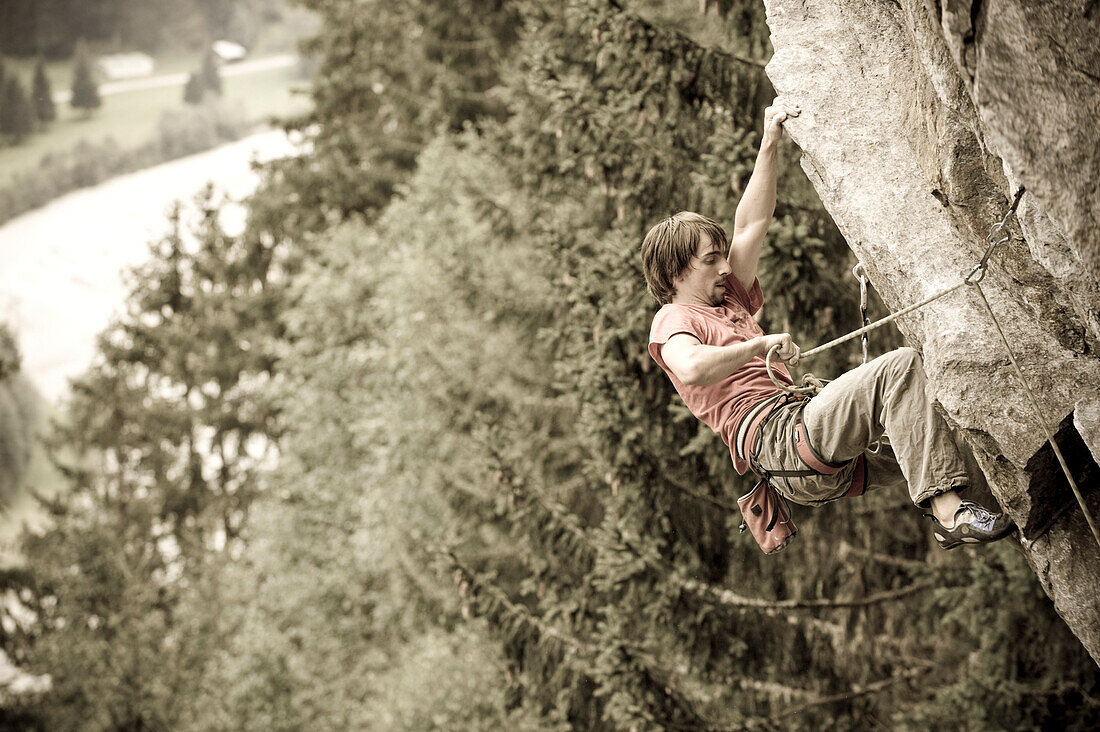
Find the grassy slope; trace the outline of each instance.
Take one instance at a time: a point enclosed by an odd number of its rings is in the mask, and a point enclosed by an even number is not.
[[[82,140],[97,142],[111,136],[123,146],[141,144],[152,137],[162,112],[182,105],[182,87],[174,86],[115,94],[103,97],[103,105],[87,118],[67,105],[58,105],[58,119],[43,133],[35,134],[17,146],[0,149],[0,187],[19,171],[36,167],[45,153],[65,154]],[[309,103],[303,95],[292,95],[291,90],[306,84],[297,77],[297,68],[281,69],[225,78],[223,82],[225,99],[242,103],[248,116],[259,121],[300,110]]]

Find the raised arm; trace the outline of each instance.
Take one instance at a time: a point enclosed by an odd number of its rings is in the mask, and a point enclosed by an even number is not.
[[[800,110],[785,103],[781,97],[777,97],[764,113],[764,131],[760,150],[748,183],[736,210],[728,260],[734,274],[748,291],[756,275],[761,246],[773,216],[776,202],[777,158],[778,143],[782,133],[782,122],[789,117],[797,116]]]

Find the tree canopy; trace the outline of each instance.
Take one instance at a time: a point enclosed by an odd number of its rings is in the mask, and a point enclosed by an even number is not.
[[[56,117],[56,109],[53,99],[51,86],[45,71],[45,62],[40,58],[35,66],[32,89],[32,95],[36,118],[43,123],[52,122]]]
[[[7,76],[3,81],[0,97],[0,133],[17,142],[32,132],[34,128],[35,118],[35,110],[18,77],[14,76]]]
[[[71,104],[74,108],[81,109],[88,113],[92,110],[99,107],[102,103],[97,84],[93,76],[90,59],[85,47],[79,46],[76,54],[74,64]]]

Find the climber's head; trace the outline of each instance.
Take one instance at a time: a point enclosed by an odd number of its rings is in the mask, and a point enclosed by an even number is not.
[[[672,302],[678,290],[688,287],[699,289],[699,295],[709,300],[712,305],[721,304],[721,292],[715,303],[715,279],[728,275],[728,265],[724,262],[729,241],[722,227],[714,220],[693,212],[682,211],[661,221],[651,228],[643,240],[641,252],[644,274],[649,292],[662,305]],[[707,257],[712,250],[719,252],[720,257]]]

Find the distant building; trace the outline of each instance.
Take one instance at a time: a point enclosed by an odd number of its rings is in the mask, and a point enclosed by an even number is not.
[[[247,49],[242,45],[226,40],[217,40],[212,43],[211,48],[214,54],[220,58],[223,62],[230,63],[243,59],[247,54]]]
[[[154,70],[154,59],[146,54],[138,52],[115,54],[102,56],[98,59],[97,66],[106,78],[112,80],[142,77],[151,75]]]

